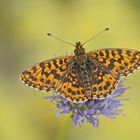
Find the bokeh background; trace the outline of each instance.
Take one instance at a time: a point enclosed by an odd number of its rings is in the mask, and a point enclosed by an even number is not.
[[[114,140],[129,140],[133,139],[138,140],[140,139],[140,76],[140,69],[128,77],[125,83],[126,86],[131,86],[131,89],[125,93],[125,97],[130,99],[127,101],[123,101],[125,105],[122,108],[127,116],[119,116],[113,120],[105,117],[101,117],[99,127],[95,129],[90,124],[85,123],[82,128],[72,126],[69,114],[58,118],[55,117],[56,109],[49,111],[47,111],[56,106],[42,98],[47,95],[51,95],[51,93],[40,92],[29,88],[22,84],[19,80],[19,74],[27,67],[33,64],[53,57],[54,56],[60,56],[67,53],[70,54],[73,52],[73,47],[62,43],[52,38],[47,37],[45,33],[50,32],[69,42],[74,43],[77,41],[84,41],[95,35],[106,27],[110,27],[110,31],[103,34],[94,40],[88,43],[85,47],[87,51],[102,48],[128,48],[140,50],[140,1],[138,0],[1,0],[0,3],[0,140],[70,140],[74,139],[79,140],[107,140],[111,139]]]

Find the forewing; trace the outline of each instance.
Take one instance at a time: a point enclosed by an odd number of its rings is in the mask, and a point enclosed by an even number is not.
[[[73,59],[73,56],[66,56],[68,57],[63,57],[52,59],[39,63],[36,64],[31,67],[27,68],[21,75],[20,77],[23,82],[27,85],[34,88],[41,90],[43,90],[48,91],[57,89],[60,85],[63,80],[64,77],[68,70],[68,68]]]
[[[131,73],[140,66],[140,52],[134,50],[126,49],[115,49],[111,48],[113,49],[108,48],[110,49],[103,49],[96,51],[92,51],[86,54],[88,55],[88,56],[93,58],[95,62],[99,64],[100,66],[100,63],[103,67],[104,66],[111,71],[111,73],[115,75],[120,77],[121,76],[126,76]]]

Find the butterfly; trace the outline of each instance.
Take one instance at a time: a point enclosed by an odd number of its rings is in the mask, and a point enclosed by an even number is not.
[[[76,42],[74,51],[74,55],[59,57],[44,61],[36,64],[24,70],[20,76],[20,79],[28,86],[39,90],[43,90],[47,92],[54,91],[68,100],[72,102],[79,103],[84,102],[91,99],[106,99],[110,95],[111,95],[117,86],[119,81],[121,77],[126,76],[131,73],[135,70],[140,66],[140,52],[134,50],[121,48],[107,48],[93,51],[86,53],[83,46],[80,42]]]

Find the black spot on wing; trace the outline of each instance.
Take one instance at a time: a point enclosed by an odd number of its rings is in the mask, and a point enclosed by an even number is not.
[[[52,75],[53,73],[54,78],[58,79],[59,81],[60,77],[60,76],[57,72],[57,70],[53,69],[51,72]]]

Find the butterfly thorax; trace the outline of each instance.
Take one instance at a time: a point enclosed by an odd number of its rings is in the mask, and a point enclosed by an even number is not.
[[[81,43],[80,42],[76,42],[76,47],[75,45],[76,49],[74,51],[75,55],[75,59],[76,63],[80,66],[78,67],[84,68],[87,66],[85,65],[87,60],[87,57],[85,53],[85,49],[83,48]]]

